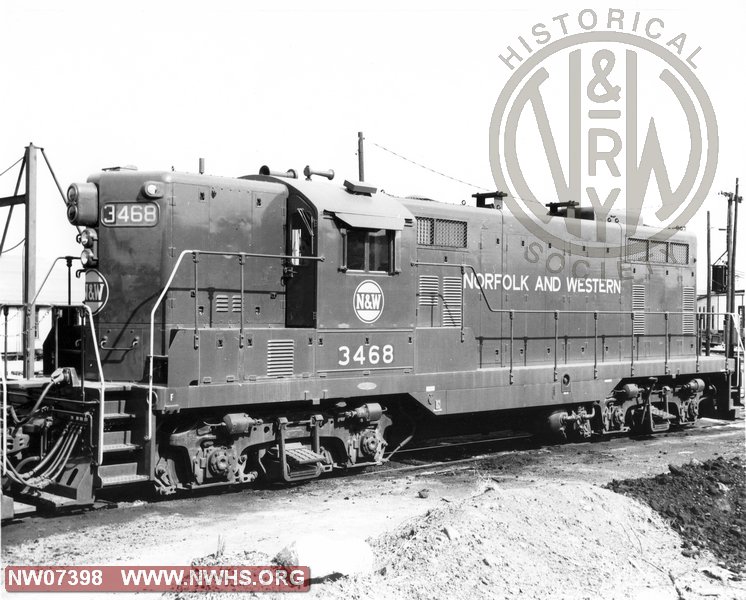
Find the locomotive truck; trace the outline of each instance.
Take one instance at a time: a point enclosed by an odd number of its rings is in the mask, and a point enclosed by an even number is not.
[[[575,439],[618,432],[649,433],[694,423],[700,414],[733,417],[732,358],[703,356],[696,312],[696,238],[690,233],[652,230],[613,222],[607,227],[606,254],[553,245],[531,235],[501,203],[501,193],[477,195],[476,207],[391,196],[366,183],[347,180],[340,186],[306,167],[306,179],[263,167],[258,175],[233,178],[173,172],[143,172],[126,168],[107,169],[68,189],[67,219],[81,228],[81,276],[85,277],[85,304],[56,307],[53,328],[44,345],[44,378],[7,381],[5,493],[58,506],[90,504],[101,489],[151,482],[160,493],[262,480],[293,482],[316,478],[334,469],[352,469],[380,463],[411,437],[412,428],[427,422],[506,423],[515,415],[558,437]],[[595,236],[594,216],[570,203],[550,204],[548,228],[560,238],[572,219],[581,236]]]

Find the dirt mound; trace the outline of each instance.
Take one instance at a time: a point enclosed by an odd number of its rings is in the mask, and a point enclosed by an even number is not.
[[[631,496],[644,502],[666,519],[685,541],[683,552],[685,556],[697,555],[703,547],[709,550],[721,561],[723,566],[735,571],[746,570],[746,466],[740,456],[728,460],[720,457],[703,463],[694,462],[680,466],[669,465],[670,473],[657,475],[653,478],[612,481],[607,487],[613,491]]]
[[[509,483],[483,479],[475,495],[439,506],[368,542],[375,553],[369,571],[355,576],[335,577],[314,581],[306,598],[355,600],[364,598],[415,599],[447,598],[457,600],[524,598],[540,600],[568,599],[693,600],[716,598],[746,600],[746,583],[729,571],[715,566],[708,556],[682,556],[682,538],[667,525],[666,519],[644,504],[610,490],[582,482],[520,481]],[[269,556],[250,552],[227,555],[218,553],[202,558],[196,564],[268,564]],[[170,600],[287,599],[287,594],[228,594],[167,594],[163,597]],[[709,471],[726,474],[720,465]]]
[[[679,598],[675,580],[688,572],[696,572],[695,561],[682,557],[679,548],[682,540],[648,507],[601,488],[582,483],[552,483],[512,489],[489,488],[473,498],[434,510],[371,542],[379,562],[377,573],[347,578],[323,586],[323,597],[356,598],[448,598],[452,599],[499,598],[575,599],[586,598]]]

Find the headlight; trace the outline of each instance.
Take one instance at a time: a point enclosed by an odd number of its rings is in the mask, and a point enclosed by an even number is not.
[[[98,189],[95,184],[91,183],[71,184],[67,192],[67,199],[68,209],[67,213],[68,219],[73,225],[82,226],[96,226],[98,222]]]
[[[97,240],[97,233],[94,229],[87,228],[81,232],[80,237],[80,243],[86,248],[92,248]]]
[[[89,249],[85,249],[81,254],[81,257],[80,257],[83,268],[91,268],[96,266],[98,261],[96,256],[93,251]]]

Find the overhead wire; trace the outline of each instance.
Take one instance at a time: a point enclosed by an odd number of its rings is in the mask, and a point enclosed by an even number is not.
[[[15,167],[19,163],[23,160],[24,160],[24,156],[22,156],[15,162],[1,173],[0,172],[0,177],[4,175],[9,171]]]
[[[443,177],[474,188],[484,191],[490,191],[488,189],[449,175],[420,163],[409,158],[386,147],[373,141],[370,141],[371,144],[386,152],[428,171]]]
[[[7,249],[0,252],[0,256],[8,253],[20,246],[26,241],[26,238],[23,238],[23,239],[13,246]]]
[[[15,206],[15,204],[11,204],[7,216],[6,222],[3,231],[2,238],[0,238],[0,253],[2,253]],[[14,192],[14,196],[18,196],[18,191],[20,187],[21,181],[26,165],[26,154],[24,154],[20,160],[21,162],[21,166],[19,170]],[[13,166],[19,162],[17,161]]]

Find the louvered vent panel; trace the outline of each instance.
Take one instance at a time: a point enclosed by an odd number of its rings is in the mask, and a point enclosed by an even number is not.
[[[632,306],[634,314],[634,321],[633,330],[634,334],[644,335],[646,329],[645,324],[646,317],[644,312],[646,303],[645,285],[632,285]]]
[[[437,276],[423,275],[419,279],[419,289],[418,293],[419,297],[419,305],[424,306],[436,306],[439,292],[439,279]]]
[[[215,312],[220,313],[228,312],[229,308],[229,297],[224,294],[217,294],[215,297]]]
[[[241,296],[239,295],[234,295],[232,298],[232,311],[235,313],[240,313],[242,304],[241,303]]]
[[[279,377],[293,375],[294,369],[294,340],[269,340],[267,348],[267,375]]]
[[[682,310],[684,313],[682,320],[682,330],[684,334],[695,334],[695,310],[696,300],[695,289],[692,287],[685,287],[682,291]]]
[[[460,277],[443,277],[443,302],[442,325],[446,327],[461,327],[462,287],[462,281]]]

